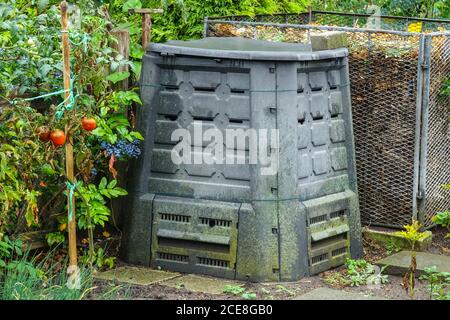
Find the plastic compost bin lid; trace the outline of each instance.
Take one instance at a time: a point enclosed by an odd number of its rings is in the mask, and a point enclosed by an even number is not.
[[[299,61],[319,60],[326,59],[344,57],[349,54],[346,48],[318,51],[312,51],[311,45],[307,44],[303,44],[275,42],[235,37],[207,37],[199,40],[192,40],[188,41],[174,40],[163,44],[157,43],[151,43],[146,50],[167,55],[176,55],[197,56],[215,58],[226,58],[248,60]]]

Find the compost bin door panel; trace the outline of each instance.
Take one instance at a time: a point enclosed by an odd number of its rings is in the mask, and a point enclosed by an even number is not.
[[[185,272],[201,273],[230,278],[235,278],[238,216],[239,204],[202,200],[197,200],[182,198],[157,196],[154,201],[153,212],[152,243],[151,249],[152,253],[152,266]]]

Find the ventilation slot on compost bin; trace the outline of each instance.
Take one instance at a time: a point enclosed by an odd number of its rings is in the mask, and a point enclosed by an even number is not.
[[[180,262],[184,263],[188,263],[189,261],[189,257],[184,255],[175,254],[160,252],[158,252],[157,255],[158,255],[158,259],[163,260]]]
[[[323,214],[325,215],[322,215],[315,217],[310,218],[310,225],[316,224],[322,222],[324,222],[328,220],[327,215],[328,214]]]
[[[212,117],[208,117],[197,116],[193,117],[193,120],[196,121],[212,121],[215,119]]]
[[[178,117],[177,115],[164,115],[164,119],[167,120],[173,121],[177,121]]]
[[[202,257],[198,257],[198,264],[201,265],[216,267],[223,268],[228,268],[229,263],[228,262],[228,261],[216,259],[206,258]]]
[[[185,223],[189,223],[191,217],[189,216],[176,214],[166,213],[160,213],[160,220],[168,221]]]
[[[343,247],[343,248],[336,249],[332,251],[332,257],[335,257],[340,255],[347,254],[347,247]]]
[[[231,221],[229,220],[214,219],[202,217],[200,219],[200,224],[202,225],[206,225],[210,227],[216,227],[214,226],[230,228],[231,226]]]
[[[317,256],[312,257],[311,262],[312,265],[315,265],[323,262],[328,260],[328,253],[324,253]]]
[[[232,123],[243,124],[244,122],[244,120],[234,119],[230,119],[229,122]]]
[[[234,94],[245,94],[245,90],[239,89],[231,89],[230,92]]]
[[[196,86],[195,91],[206,92],[215,92],[215,88],[205,87],[197,87]]]
[[[316,121],[325,119],[324,118],[324,116],[322,115],[315,115],[317,116],[313,116],[313,120]]]
[[[170,85],[166,85],[162,87],[167,91],[178,91],[179,89],[179,87],[177,86]]]
[[[346,210],[339,210],[341,211],[332,212],[330,215],[330,219],[333,219],[342,217],[346,215]]]
[[[205,242],[192,240],[182,239],[169,238],[165,237],[158,237],[158,245],[167,247],[182,248],[194,250],[209,251],[225,253],[229,253],[229,245],[216,243]]]

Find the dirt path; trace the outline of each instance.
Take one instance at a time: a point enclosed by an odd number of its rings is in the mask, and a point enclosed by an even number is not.
[[[370,288],[366,286],[340,288],[335,286],[331,286],[324,282],[321,276],[314,276],[306,278],[294,283],[255,284],[251,283],[245,284],[246,292],[255,293],[256,299],[267,300],[289,300],[320,287],[328,287],[346,291],[360,293],[369,296],[383,297],[388,299],[399,300],[406,300],[410,299],[401,285],[402,277],[394,276],[389,276],[389,283],[376,288]],[[221,294],[212,294],[190,291],[184,288],[174,288],[165,286],[161,284],[155,284],[146,286],[124,286],[113,295],[108,297],[108,299],[127,299],[150,300],[240,300],[244,299],[241,295]],[[415,300],[426,300],[430,299],[427,284],[421,281],[417,281],[416,288]],[[94,292],[106,292],[105,287],[113,285],[104,281],[96,281],[97,290]],[[93,299],[103,299],[94,293],[91,297]]]
[[[192,291],[187,289],[181,285],[177,287],[164,286],[164,282],[145,286],[126,285],[105,281],[97,280],[95,284],[97,288],[91,295],[91,299],[101,299],[106,297],[98,296],[98,292],[113,292],[106,298],[111,299],[133,299],[156,300],[214,300],[221,299],[225,300],[236,299],[244,299],[242,293],[255,294],[254,299],[271,300],[279,300],[294,299],[300,295],[307,293],[317,288],[324,287],[332,288],[350,292],[396,300],[408,300],[409,298],[402,285],[402,278],[398,276],[389,275],[389,283],[377,286],[343,287],[336,285],[330,284],[330,281],[325,281],[326,276],[338,272],[344,268],[343,266],[336,269],[328,271],[318,275],[302,279],[300,281],[288,283],[243,283],[243,287],[245,291],[235,295],[229,294],[214,294]],[[450,243],[449,239],[445,239],[446,230],[442,228],[433,229],[433,241],[431,246],[428,251],[432,253],[444,255],[450,255]],[[364,259],[372,263],[388,255],[386,249],[368,241],[364,241]],[[427,283],[417,279],[416,286],[415,300],[429,300],[430,296]],[[117,289],[118,284],[121,288]]]

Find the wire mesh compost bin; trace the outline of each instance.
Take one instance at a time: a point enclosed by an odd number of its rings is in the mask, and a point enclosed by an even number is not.
[[[450,20],[422,19],[386,16],[371,16],[364,14],[348,14],[331,12],[314,11],[300,14],[261,15],[252,18],[243,16],[221,17],[205,20],[205,34],[209,36],[238,36],[277,41],[308,43],[311,32],[321,32],[329,30],[338,30],[346,32],[349,40],[349,58],[359,197],[362,223],[366,225],[378,225],[392,227],[400,227],[415,218],[428,227],[432,225],[431,217],[437,212],[450,208],[450,190],[443,190],[442,185],[450,181],[450,168],[449,161],[450,149],[449,108],[450,102],[448,89],[450,66],[450,47],[449,34]]]
[[[167,269],[255,281],[292,280],[342,264],[350,254],[355,257],[361,254],[360,224],[357,193],[348,73],[347,49],[312,51],[309,45],[278,43],[239,38],[208,38],[202,40],[151,45],[144,56],[141,83],[142,106],[139,126],[146,138],[142,158],[135,164],[127,229],[123,251],[128,261]],[[193,151],[188,157],[212,153],[207,147],[212,141],[205,138],[207,130],[213,128],[228,138],[228,132],[257,132],[259,152],[265,152],[268,161],[249,162],[253,151],[249,138],[240,144],[228,139],[214,140],[225,151],[214,153],[214,157],[226,159],[221,163],[180,163],[172,161],[171,154],[180,141],[172,137],[175,129],[185,129],[194,137],[189,141],[182,139]],[[203,140],[194,138],[198,129],[205,133]],[[275,140],[268,134],[272,129],[275,133]],[[264,171],[274,164],[276,170]],[[259,144],[265,135],[267,144]]]

